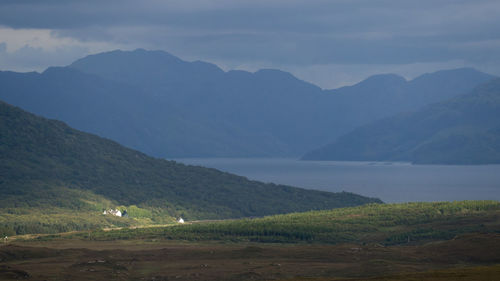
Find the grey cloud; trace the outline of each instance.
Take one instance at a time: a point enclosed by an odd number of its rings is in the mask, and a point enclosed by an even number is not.
[[[431,24],[433,29],[450,21],[467,22],[471,20],[463,17],[476,13],[474,20],[485,21],[484,12],[496,13],[500,7],[495,1],[359,1],[292,1],[288,0],[274,1],[208,1],[204,0],[190,1],[142,1],[120,0],[106,1],[89,0],[85,1],[10,1],[0,3],[0,24],[18,28],[23,27],[61,29],[99,25],[162,25],[166,24],[175,26],[192,27],[199,29],[216,28],[222,29],[235,28],[250,30],[259,30],[266,27],[272,30],[285,30],[323,32],[328,32],[333,25],[347,32],[355,31],[360,28],[367,29],[377,29],[384,28],[393,29],[403,28],[407,26]],[[484,9],[473,8],[478,6]],[[202,4],[207,2],[212,5]]]
[[[11,53],[7,52],[6,43],[0,43],[0,70],[5,70],[25,72],[30,71],[43,71],[48,66],[60,66],[65,65],[81,57],[81,53],[86,53],[89,51],[85,48],[79,47],[75,47],[53,50],[55,51],[46,51],[41,48],[37,48],[27,45]]]
[[[492,43],[500,39],[500,3],[496,0],[432,0],[410,1],[388,0],[302,0],[194,0],[190,1],[158,0],[135,1],[131,0],[43,1],[19,1],[5,0],[0,2],[0,25],[16,28],[47,28],[53,30],[55,35],[62,37],[72,37],[84,42],[98,41],[127,46],[167,50],[178,56],[215,61],[224,61],[234,65],[263,60],[268,65],[310,66],[314,65],[347,64],[402,64],[444,62],[459,60],[473,66],[500,64],[500,48],[491,47]]]

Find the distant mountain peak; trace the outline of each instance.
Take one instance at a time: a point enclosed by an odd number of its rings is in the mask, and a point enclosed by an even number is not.
[[[138,53],[142,53],[149,52],[143,48],[138,48],[134,50],[131,52]],[[161,51],[164,52],[166,51]]]
[[[54,75],[65,74],[67,75],[69,73],[81,73],[77,69],[64,67],[56,66],[53,66],[49,67],[45,70],[42,73],[42,74],[47,75]]]
[[[293,75],[288,72],[277,69],[267,68],[262,68],[264,69],[260,69],[254,73],[257,74],[272,74],[276,75],[291,76],[293,77]]]
[[[429,74],[435,74],[435,75],[447,73],[469,73],[467,74],[474,73],[484,73],[472,67],[461,67],[459,68],[447,69],[435,71],[436,72],[426,73]],[[425,73],[424,75],[426,75]]]
[[[257,77],[265,77],[269,79],[284,80],[300,80],[291,74],[292,73],[287,72],[277,69],[260,69],[253,74]]]
[[[399,75],[395,74],[376,74],[378,75],[373,75],[354,85],[341,87],[337,89],[331,90],[338,92],[346,91],[351,91],[355,92],[362,91],[361,89],[372,88],[382,89],[386,89],[403,86],[409,82],[403,77]]]
[[[321,90],[318,86],[308,82],[302,80],[296,77],[292,74],[288,72],[277,69],[261,69],[255,72],[254,73],[255,77],[276,82],[283,81],[288,81],[299,82],[303,84],[318,90]]]
[[[485,79],[493,79],[495,76],[482,72],[474,68],[470,67],[465,67],[461,68],[441,70],[430,73],[426,73],[421,75],[410,81],[411,83],[415,83],[421,81],[432,79],[432,80],[443,79],[449,78],[450,79],[470,78],[471,77],[482,77]]]
[[[172,62],[180,63],[184,61],[177,57],[165,51],[157,50],[152,51],[143,49],[136,49],[132,51],[125,51],[117,49],[112,51],[89,55],[83,58],[77,60],[70,65],[70,67],[77,68],[82,68],[89,65],[100,64],[121,64],[133,62],[137,63],[142,61],[147,62],[156,61],[157,63]]]
[[[391,73],[387,74],[381,74],[373,75],[359,83],[361,84],[382,83],[386,84],[387,83],[403,84],[407,82],[407,80],[403,77],[399,75],[395,74],[389,74]]]
[[[137,84],[146,83],[150,85],[162,85],[195,77],[209,79],[215,75],[220,75],[224,71],[217,66],[213,64],[200,61],[191,62],[185,61],[167,52],[159,50],[149,51],[151,50],[138,49],[131,51],[125,51],[117,50],[88,56],[76,61],[68,67],[77,69],[83,72],[98,75],[104,78],[128,84]]]

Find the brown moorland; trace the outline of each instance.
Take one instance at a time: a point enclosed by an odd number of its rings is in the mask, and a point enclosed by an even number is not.
[[[312,280],[316,281],[337,280],[498,280],[500,273],[500,234],[466,234],[447,241],[432,242],[421,245],[409,245],[383,246],[379,244],[362,245],[352,244],[325,245],[307,244],[221,243],[202,242],[125,240],[111,241],[88,241],[76,239],[57,239],[46,241],[29,240],[14,242],[0,247],[0,280],[152,280]]]

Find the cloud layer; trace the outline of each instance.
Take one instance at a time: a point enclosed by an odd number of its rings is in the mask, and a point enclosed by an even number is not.
[[[96,51],[117,48],[132,49],[137,47],[166,50],[185,59],[202,59],[217,63],[228,68],[251,69],[261,67],[274,67],[291,71],[298,76],[317,83],[326,88],[354,82],[375,71],[382,70],[412,76],[420,72],[433,71],[438,66],[471,66],[500,75],[500,4],[497,0],[456,1],[446,0],[399,1],[395,0],[329,0],[242,0],[238,1],[218,0],[213,1],[203,0],[170,1],[160,0],[133,1],[129,0],[100,1],[96,0],[82,1],[23,1],[5,0],[0,3],[0,25],[5,30],[20,30],[38,33],[42,30],[50,31],[49,40],[35,44],[29,40],[21,45],[15,35],[2,35],[0,28],[0,43],[5,43],[6,50],[0,54],[0,68],[21,69],[11,57],[22,48],[38,48],[40,52],[53,53],[55,44],[61,53],[83,56]],[[33,56],[33,65],[38,69],[49,66]],[[344,75],[318,74],[321,69]],[[65,55],[57,61],[73,59],[74,55]],[[347,71],[342,72],[341,67],[346,67]],[[412,66],[419,66],[412,71]],[[30,59],[29,53],[25,58]]]

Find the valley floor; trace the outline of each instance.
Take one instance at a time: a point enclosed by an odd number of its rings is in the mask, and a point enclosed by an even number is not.
[[[45,241],[33,240],[17,241],[0,245],[0,280],[138,280],[309,280],[313,281],[344,280],[500,280],[500,234],[496,233],[483,234],[477,233],[460,235],[451,240],[432,242],[416,245],[385,246],[378,244],[359,245],[347,243],[334,245],[314,244],[292,244],[189,242],[148,239],[138,240],[94,241],[79,239],[53,239]]]

